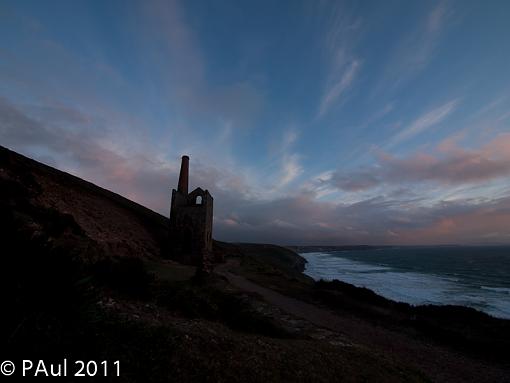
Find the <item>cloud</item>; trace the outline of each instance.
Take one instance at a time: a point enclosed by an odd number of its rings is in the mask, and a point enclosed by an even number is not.
[[[192,88],[198,83],[203,80],[205,69],[205,64],[203,56],[199,48],[192,29],[187,25],[185,12],[177,0],[150,0],[142,3],[140,18],[136,21],[143,24],[137,26],[140,30],[153,40],[148,40],[149,43],[159,45],[159,55],[153,59],[160,59],[162,73],[167,72],[169,68],[179,71],[179,78],[185,82]],[[186,93],[184,88],[179,91]],[[140,42],[145,43],[145,38]],[[171,60],[165,62],[165,58]]]
[[[270,242],[282,244],[389,244],[510,242],[510,196],[494,200],[461,200],[446,202],[442,201],[430,206],[423,205],[419,197],[411,195],[368,198],[355,203],[318,201],[315,193],[302,191],[269,199],[258,199],[249,192],[254,188],[238,173],[195,161],[191,165],[191,186],[206,186],[215,198],[214,237],[221,240]],[[88,124],[69,131],[29,115],[21,106],[11,104],[8,100],[0,99],[0,143],[29,155],[43,148],[54,157],[59,167],[130,198],[168,216],[170,188],[178,182],[178,155],[173,156],[169,161],[160,159],[159,153],[153,150],[131,151],[112,145],[114,137],[104,136],[97,140],[87,134]],[[469,162],[480,163],[472,154],[476,153],[481,157],[493,156],[501,161],[510,162],[510,135],[506,134],[484,145],[480,149],[468,151]],[[394,159],[383,158],[382,161],[396,171],[387,173],[389,178],[406,173],[408,178],[420,161],[410,162],[414,165],[402,170],[403,162],[393,163]],[[438,152],[454,157],[464,155],[466,150],[446,142],[438,148]],[[335,177],[328,172],[317,177],[325,184]],[[296,138],[290,132],[282,142],[294,142]],[[62,116],[74,116],[73,111],[63,111]],[[473,179],[472,172],[467,172],[466,178]],[[89,115],[84,120],[94,122]],[[456,171],[450,168],[445,174]]]
[[[392,147],[412,138],[422,133],[426,130],[440,123],[454,111],[458,103],[457,99],[448,102],[436,108],[435,108],[420,116],[407,127],[402,130],[391,139],[387,146],[388,147]]]
[[[268,197],[274,197],[275,193],[280,191],[293,181],[303,173],[303,169],[300,163],[300,155],[293,151],[293,146],[298,138],[298,134],[295,129],[289,129],[284,132],[284,134],[278,149],[275,153],[280,164],[280,169],[275,176],[277,177],[270,189],[269,193],[263,193]]]
[[[390,90],[394,90],[399,86],[407,82],[423,70],[434,57],[442,35],[449,19],[452,13],[452,8],[449,2],[440,0],[425,14],[421,20],[414,24],[413,28],[406,33],[402,33],[402,37],[393,49],[384,67],[380,82],[374,89],[372,96]]]
[[[501,134],[497,138],[478,149],[464,149],[456,147],[442,150],[439,157],[423,154],[417,154],[409,158],[401,159],[386,155],[381,156],[386,178],[391,180],[428,181],[436,181],[440,183],[455,185],[469,183],[477,183],[491,180],[510,175],[510,134]]]
[[[462,200],[451,202],[439,202],[431,206],[421,206],[416,199],[387,199],[380,197],[367,199],[353,204],[346,204],[318,201],[307,195],[299,195],[268,201],[233,201],[236,211],[235,219],[228,216],[217,219],[216,232],[218,236],[230,240],[268,242],[287,244],[438,244],[465,243],[469,244],[484,243],[508,243],[510,239],[510,228],[507,224],[510,220],[510,197],[489,201]]]
[[[280,181],[277,185],[277,188],[280,188],[288,184],[301,174],[303,170],[299,163],[299,158],[297,154],[290,154],[292,155],[287,155],[283,157],[282,175]]]
[[[324,116],[331,107],[339,98],[351,85],[354,80],[359,68],[360,64],[359,60],[353,60],[345,67],[343,72],[340,78],[331,81],[327,84],[326,89],[321,101],[319,108],[318,117]]]
[[[446,20],[449,10],[447,3],[444,1],[440,1],[431,11],[428,15],[426,25],[426,29],[427,33],[432,34],[436,33],[441,30]]]
[[[363,23],[361,18],[353,16],[347,5],[339,2],[326,2],[318,3],[320,17],[318,19],[324,32],[321,36],[325,60],[325,73],[324,84],[318,107],[316,118],[320,118],[326,115],[335,104],[339,103],[343,95],[349,90],[356,79],[361,67],[362,61],[355,52],[356,45],[359,40]]]
[[[510,231],[507,226],[510,221],[510,196],[496,200],[479,203],[471,203],[463,201],[452,203],[443,203],[431,209],[428,213],[432,221],[426,225],[410,229],[403,228],[399,233],[402,239],[402,243],[437,243],[441,244],[462,243],[480,244],[485,243],[510,243]]]
[[[306,156],[313,152],[313,142],[298,147],[298,130],[288,129],[282,136],[276,132],[275,149],[255,168],[243,168],[238,163],[252,160],[252,155],[236,157],[254,135],[236,134],[244,126],[258,126],[255,143],[260,144],[267,136],[267,121],[274,121],[271,110],[276,104],[267,103],[265,85],[287,79],[277,78],[280,65],[264,68],[265,52],[241,69],[235,58],[238,53],[235,48],[222,60],[201,43],[210,42],[211,35],[202,40],[201,29],[194,28],[197,15],[186,14],[186,7],[176,1],[150,0],[125,9],[125,17],[112,27],[113,40],[106,39],[103,44],[88,44],[93,37],[76,30],[78,46],[72,48],[43,25],[35,35],[25,28],[18,27],[21,49],[9,50],[0,75],[10,99],[0,98],[0,143],[119,193],[168,216],[170,190],[177,182],[180,154],[191,154],[191,187],[202,186],[208,188],[215,198],[214,237],[221,240],[316,244],[472,242],[489,240],[509,242],[509,189],[499,188],[492,198],[459,199],[447,202],[422,196],[453,186],[504,180],[508,176],[510,145],[507,133],[477,148],[461,148],[453,141],[444,142],[432,151],[398,157],[382,151],[377,154],[375,165],[360,168],[352,172],[330,171],[319,174],[306,183],[301,185]],[[321,75],[322,85],[312,111],[317,118],[330,114],[355,91],[362,71],[370,63],[356,51],[365,27],[373,25],[351,15],[347,4],[334,3],[309,5],[321,8],[319,18],[310,18],[311,42],[315,43],[314,31],[320,34],[321,42],[316,60],[320,67],[310,76]],[[447,2],[440,1],[434,4],[395,46],[382,77],[382,88],[389,89],[412,77],[432,60],[452,11]],[[458,100],[450,100],[427,111],[406,126],[393,137],[390,146],[408,141],[446,121],[457,110]],[[363,135],[397,107],[381,97],[375,111],[360,105],[367,121],[348,132],[348,136]],[[312,139],[328,139],[330,131],[315,135]],[[299,122],[299,113],[284,118]],[[420,187],[425,181],[434,185],[429,189]],[[266,119],[257,125],[259,114]],[[34,65],[34,56],[42,58]],[[245,73],[252,68],[258,73]]]
[[[380,176],[378,175],[376,171],[366,170],[362,170],[360,171],[348,174],[344,174],[337,172],[335,172],[329,182],[336,187],[342,190],[353,192],[372,188],[380,184],[381,182]]]
[[[89,124],[63,128],[54,122],[74,121],[80,113],[71,109],[60,108],[52,112],[50,121],[34,117],[21,107],[14,105],[4,98],[0,98],[0,142],[10,148],[56,164],[62,168],[129,197],[138,196],[137,202],[144,203],[155,209],[154,198],[153,187],[163,187],[160,180],[168,180],[168,175],[164,174],[168,169],[153,158],[148,158],[143,153],[129,152],[124,153],[114,146],[115,139],[104,134],[91,134],[93,129]],[[147,189],[141,186],[149,180]],[[40,158],[37,153],[44,153]],[[83,120],[90,121],[85,116]],[[143,200],[138,199],[143,195]],[[157,170],[160,165],[161,169]]]
[[[402,47],[401,56],[402,63],[409,69],[414,71],[422,69],[431,59],[437,46],[441,34],[451,13],[451,9],[448,1],[438,1],[426,16],[424,22],[415,33],[417,34],[412,36],[411,40],[406,41]],[[413,46],[411,42],[412,41],[416,44]]]
[[[146,53],[148,44],[152,57],[150,62],[157,72],[150,77],[158,79],[157,89],[174,107],[175,113],[188,120],[200,121],[207,119],[211,130],[211,119],[216,120],[221,119],[231,121],[239,128],[250,125],[255,119],[264,106],[264,92],[256,81],[251,81],[244,77],[219,83],[207,72],[208,66],[207,58],[195,29],[191,27],[185,8],[179,1],[150,0],[142,2],[138,28],[142,33],[140,51]]]
[[[383,184],[398,185],[404,183],[411,183],[434,182],[444,185],[449,185],[453,186],[467,184],[476,184],[510,176],[510,134],[504,133],[477,149],[465,149],[458,146],[451,140],[445,140],[436,147],[432,154],[422,153],[417,153],[407,157],[399,158],[384,152],[378,152],[378,160],[377,165],[348,173],[338,171],[334,173],[329,182],[337,188],[347,191],[359,191],[369,189]]]

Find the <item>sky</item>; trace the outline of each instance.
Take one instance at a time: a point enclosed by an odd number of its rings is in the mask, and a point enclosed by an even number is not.
[[[168,216],[172,187],[176,187],[181,155],[190,155],[190,190],[201,185],[214,196],[214,237],[221,240],[299,244],[510,244],[510,1],[298,1],[161,1],[27,1],[1,0],[0,5],[0,145],[93,182]]]

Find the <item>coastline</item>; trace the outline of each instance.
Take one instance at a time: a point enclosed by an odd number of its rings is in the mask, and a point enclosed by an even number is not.
[[[510,319],[510,298],[508,294],[509,288],[505,286],[504,281],[492,280],[479,275],[475,281],[469,275],[453,274],[451,269],[429,270],[425,271],[409,259],[414,257],[413,249],[421,248],[411,247],[403,251],[397,247],[375,252],[370,250],[370,255],[366,254],[360,255],[352,251],[303,253],[302,256],[308,261],[305,273],[317,281],[321,279],[328,281],[335,279],[361,287],[367,288],[388,299],[413,305],[445,305],[469,307],[501,319]],[[491,248],[480,247],[480,256],[484,256]],[[428,247],[432,255],[443,248]],[[402,265],[398,260],[406,257],[406,264]],[[466,247],[458,246],[458,254]],[[499,276],[501,267],[495,271]],[[431,257],[427,251],[427,260]],[[413,267],[409,267],[410,261]],[[464,268],[464,274],[468,269]]]

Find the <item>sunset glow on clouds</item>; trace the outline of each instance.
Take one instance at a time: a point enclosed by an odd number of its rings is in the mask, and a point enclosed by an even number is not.
[[[168,216],[171,189],[177,182],[180,155],[190,154],[191,186],[208,187],[215,199],[215,238],[222,240],[269,242],[288,244],[358,244],[510,243],[510,50],[506,49],[510,28],[506,19],[510,8],[505,2],[484,3],[480,1],[384,2],[208,2],[148,1],[2,2],[0,10],[0,144],[112,190]]]

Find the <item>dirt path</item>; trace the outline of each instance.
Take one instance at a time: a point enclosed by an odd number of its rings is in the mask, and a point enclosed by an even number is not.
[[[233,264],[228,262],[216,268],[215,272],[227,278],[233,285],[242,290],[258,294],[268,303],[277,307],[287,313],[303,319],[316,326],[327,329],[341,335],[348,343],[360,345],[366,348],[375,350],[389,357],[415,366],[424,372],[436,382],[510,382],[510,373],[507,369],[476,359],[466,356],[443,346],[408,336],[402,331],[396,331],[375,325],[355,316],[342,316],[320,307],[287,296],[268,288],[259,285],[240,275],[232,273],[228,268]]]
[[[263,297],[265,301],[277,307],[290,314],[306,320],[314,325],[328,329],[333,331],[343,333],[338,329],[342,327],[338,316],[332,313],[311,304],[286,296],[275,291],[261,286],[255,283],[250,281],[243,277],[224,270],[217,270],[217,273],[224,276],[234,285],[240,289],[245,291],[257,293]]]

